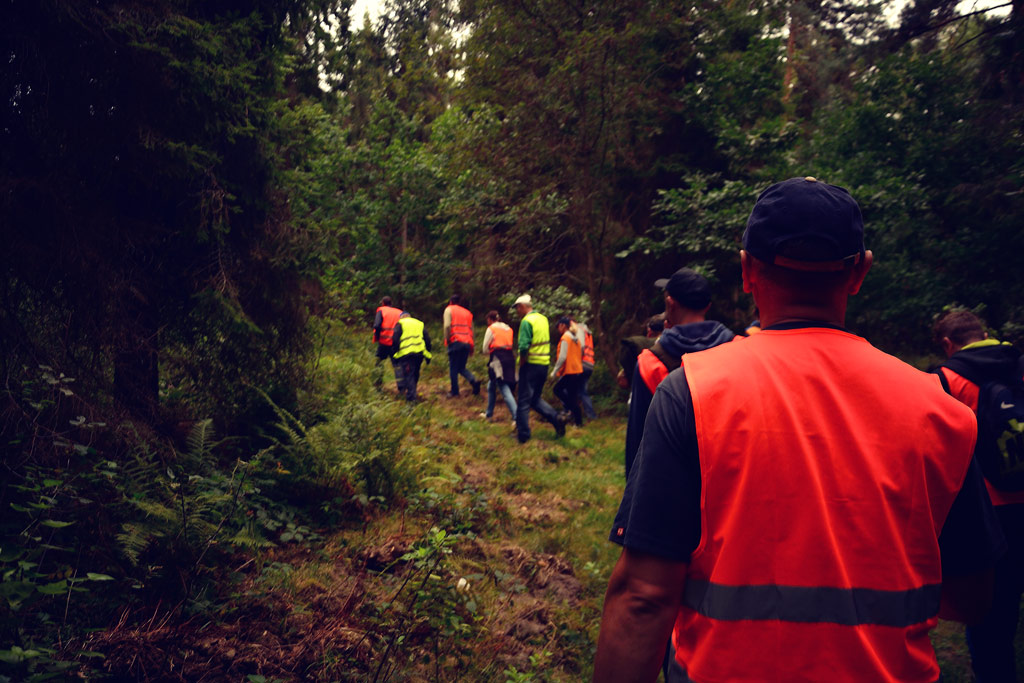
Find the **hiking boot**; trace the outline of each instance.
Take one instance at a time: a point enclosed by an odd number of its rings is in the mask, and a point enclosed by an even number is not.
[[[554,426],[556,434],[556,437],[560,438],[564,436],[566,432],[565,421],[559,419],[555,422]]]
[[[449,392],[446,394],[446,398],[457,398],[459,397],[459,393],[457,392]]]
[[[472,388],[472,395],[479,395],[481,387],[481,381],[477,380],[471,382]]]

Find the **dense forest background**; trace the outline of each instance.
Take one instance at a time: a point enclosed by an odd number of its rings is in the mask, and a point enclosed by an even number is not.
[[[984,11],[962,10],[954,0],[911,0],[887,23],[887,2],[748,0],[680,2],[672,0],[389,0],[380,19],[359,27],[346,0],[100,0],[12,0],[0,10],[0,343],[0,446],[3,450],[0,526],[0,659],[15,677],[81,661],[81,635],[116,618],[111,594],[130,584],[136,605],[197,598],[218,553],[256,549],[324,514],[322,503],[346,498],[345,515],[364,516],[371,497],[386,498],[367,452],[387,452],[387,416],[357,413],[363,397],[330,406],[311,389],[330,330],[368,330],[377,302],[384,294],[435,326],[449,294],[456,291],[476,314],[508,307],[521,291],[589,321],[606,367],[614,366],[618,341],[660,309],[652,281],[686,265],[704,272],[716,287],[713,315],[739,331],[755,314],[739,283],[738,249],[745,218],[758,192],[773,181],[808,174],[848,188],[860,203],[876,265],[850,310],[848,326],[882,348],[915,360],[932,351],[928,332],[933,315],[952,304],[979,310],[995,334],[1015,342],[1024,337],[1024,106],[1024,1]],[[342,440],[358,462],[309,459],[306,428],[339,417],[371,426]]]

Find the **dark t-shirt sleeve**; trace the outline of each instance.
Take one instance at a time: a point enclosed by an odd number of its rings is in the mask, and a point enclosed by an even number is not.
[[[997,516],[985,486],[983,476],[976,460],[972,459],[962,487],[954,501],[940,534],[939,543],[942,561],[943,576],[964,576],[981,572],[991,568],[1006,551],[1007,545]]]
[[[659,386],[652,400],[637,454],[630,471],[625,490],[609,539],[632,550],[676,561],[687,561],[700,540],[700,470],[695,423],[688,385],[682,368],[672,372]]]

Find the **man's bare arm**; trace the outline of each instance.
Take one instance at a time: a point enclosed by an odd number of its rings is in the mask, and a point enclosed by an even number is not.
[[[624,549],[612,573],[605,599],[594,672],[594,682],[655,681],[664,657],[667,642],[679,608],[686,579],[687,563],[673,561]]]

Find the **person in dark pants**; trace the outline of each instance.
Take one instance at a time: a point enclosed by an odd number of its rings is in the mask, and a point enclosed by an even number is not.
[[[655,286],[662,289],[666,307],[664,329],[651,348],[642,350],[638,355],[632,380],[625,444],[625,470],[627,478],[640,442],[649,407],[656,387],[668,373],[678,367],[684,354],[704,350],[732,340],[735,335],[720,322],[705,319],[711,304],[711,287],[705,278],[689,268],[680,268],[670,277],[655,281]]]
[[[977,683],[1010,683],[1018,680],[1014,641],[1018,626],[1021,599],[1024,594],[1024,491],[1004,491],[986,480],[986,486],[1008,543],[1008,552],[995,566],[993,606],[981,623],[967,625],[966,638]],[[950,310],[936,320],[933,329],[935,338],[947,357],[946,363],[939,368],[952,395],[978,414],[981,383],[996,381],[1007,385],[1021,378],[1021,354],[1012,344],[990,339],[980,318],[966,310]]]
[[[531,408],[537,412],[547,421],[552,424],[558,437],[565,436],[565,425],[555,410],[543,399],[541,394],[547,378],[547,370],[550,363],[550,330],[547,318],[532,310],[532,300],[529,294],[523,294],[516,300],[515,305],[517,312],[521,319],[518,338],[518,346],[520,361],[516,423],[517,423],[517,438],[520,443],[526,443],[531,437],[529,422],[529,412]]]
[[[417,388],[421,366],[424,359],[429,363],[431,358],[431,341],[423,322],[414,318],[407,312],[403,312],[395,326],[394,337],[394,345],[397,350],[394,355],[395,361],[402,366],[405,386],[406,400],[410,403],[418,403]]]
[[[378,366],[386,357],[390,362],[393,368],[396,380],[396,387],[400,395],[405,389],[402,374],[402,365],[394,361],[394,353],[398,347],[393,344],[394,329],[402,310],[393,306],[391,296],[385,296],[381,299],[380,304],[375,313],[375,319],[373,325],[373,340],[377,343],[376,356]]]
[[[576,426],[582,426],[581,394],[583,381],[582,356],[582,348],[576,339],[571,320],[564,316],[557,322],[557,328],[561,336],[558,345],[558,353],[555,365],[551,372],[551,378],[559,377],[553,388],[554,395],[559,398]]]
[[[450,388],[449,397],[455,397],[460,395],[458,379],[461,374],[471,385],[473,395],[479,394],[481,385],[472,372],[467,369],[466,365],[469,357],[474,352],[474,341],[472,323],[472,313],[461,305],[461,296],[454,293],[450,298],[450,303],[445,309],[443,319],[443,327],[445,343],[448,352],[450,379]]]

